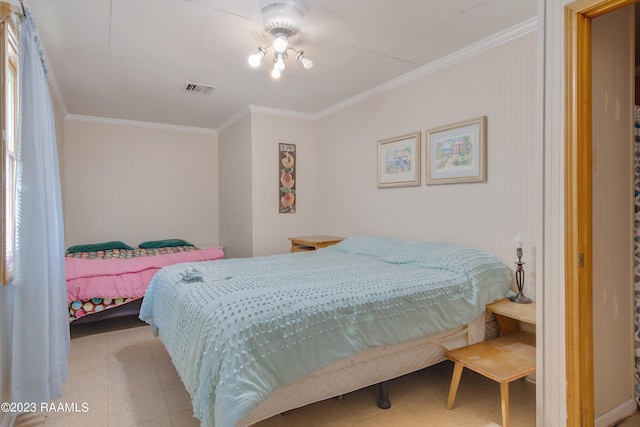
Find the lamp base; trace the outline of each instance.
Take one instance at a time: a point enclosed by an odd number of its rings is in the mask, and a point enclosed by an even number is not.
[[[514,303],[527,304],[532,303],[532,300],[521,293],[518,293],[516,296],[508,298]]]

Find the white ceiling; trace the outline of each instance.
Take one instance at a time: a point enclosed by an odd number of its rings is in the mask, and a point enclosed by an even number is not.
[[[256,36],[262,26],[260,7],[264,0],[28,0],[51,70],[55,95],[63,100],[65,113],[79,115],[216,129],[248,105],[253,105],[303,113],[316,114],[337,104],[535,16],[537,0],[299,0],[308,10],[301,25],[302,39],[295,47],[315,62],[310,71],[290,57],[280,80],[270,78],[271,60],[267,55],[259,69],[249,67],[247,59],[261,43]],[[216,86],[212,95],[187,94],[180,90],[186,81]]]

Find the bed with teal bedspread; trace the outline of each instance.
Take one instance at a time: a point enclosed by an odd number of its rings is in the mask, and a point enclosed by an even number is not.
[[[139,317],[150,324],[154,333],[158,332],[192,400],[194,413],[203,426],[232,427],[268,397],[278,387],[324,367],[340,359],[380,345],[392,345],[464,325],[479,317],[487,304],[504,297],[512,283],[509,270],[496,256],[483,251],[442,242],[411,242],[381,237],[352,237],[336,245],[318,251],[174,265],[162,268],[155,276],[147,290]]]

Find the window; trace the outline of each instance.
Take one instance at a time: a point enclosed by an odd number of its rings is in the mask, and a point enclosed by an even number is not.
[[[13,274],[13,266],[15,242],[16,196],[17,140],[18,128],[17,124],[18,114],[18,46],[16,31],[11,19],[7,18],[1,24],[1,34],[2,67],[0,75],[2,76],[2,128],[3,176],[3,218],[2,283],[6,284],[11,281]]]

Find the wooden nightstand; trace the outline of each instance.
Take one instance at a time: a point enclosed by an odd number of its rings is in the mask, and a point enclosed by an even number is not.
[[[518,322],[521,321],[530,324],[535,325],[536,321],[536,306],[535,302],[528,304],[521,304],[515,303],[506,298],[487,305],[486,310],[495,314],[503,336],[519,330]]]
[[[520,304],[514,303],[507,299],[503,299],[487,306],[487,310],[495,314],[503,334],[501,337],[453,350],[445,352],[445,357],[455,362],[447,404],[447,409],[452,409],[464,366],[484,376],[500,383],[500,389],[503,427],[509,427],[509,382],[525,377],[535,372],[536,349],[535,344],[535,334],[518,330],[518,321],[535,324],[535,302],[530,304]]]
[[[291,252],[296,252],[311,251],[333,245],[343,240],[343,238],[331,236],[321,235],[314,235],[312,236],[308,236],[290,237],[289,239],[291,242]]]

